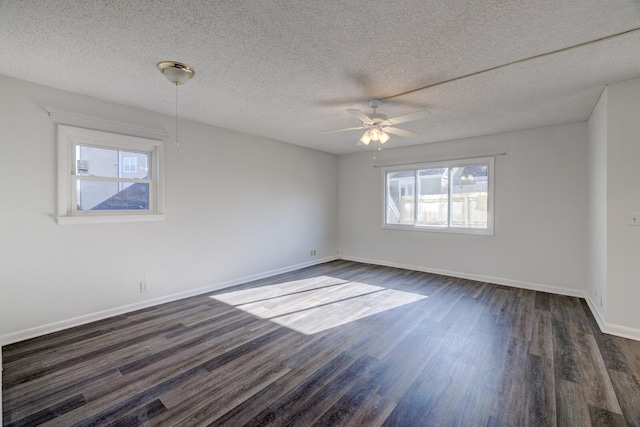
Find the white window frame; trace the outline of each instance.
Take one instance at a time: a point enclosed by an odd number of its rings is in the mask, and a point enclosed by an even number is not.
[[[485,235],[494,236],[494,165],[495,161],[494,157],[453,160],[425,163],[408,164],[396,166],[382,167],[382,206],[381,227],[385,229],[406,230],[414,231],[478,235]],[[387,187],[387,174],[391,172],[406,171],[416,171],[421,169],[448,168],[466,167],[469,166],[488,166],[487,199],[487,228],[472,228],[444,226],[415,225],[415,220],[413,225],[405,224],[391,224],[387,223],[387,204],[389,195],[389,191]],[[449,179],[448,186],[449,192],[448,203],[449,205],[448,220],[449,224],[451,220],[452,198],[451,178]],[[418,186],[414,184],[415,204],[419,198],[417,196]],[[417,207],[414,206],[414,211],[417,216]]]
[[[107,223],[115,222],[158,221],[164,219],[164,177],[163,141],[63,125],[58,125],[58,199],[57,224]],[[84,176],[76,174],[75,154],[77,145],[90,146],[101,148],[148,153],[150,174],[146,180],[119,178],[102,178],[92,177],[91,180],[144,182],[149,184],[149,209],[142,211],[117,211],[113,210],[89,211],[78,211],[76,202],[77,194],[77,179],[88,179]]]

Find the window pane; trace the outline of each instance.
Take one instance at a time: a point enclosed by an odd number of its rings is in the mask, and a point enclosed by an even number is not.
[[[100,177],[145,179],[149,176],[148,165],[149,153],[134,152],[88,146],[78,145],[76,148],[76,175],[87,175]]]
[[[448,168],[434,168],[432,169],[423,169],[418,171],[419,196],[417,225],[430,226],[447,226],[448,222]]]
[[[135,157],[123,157],[123,172],[128,173],[130,173],[137,172],[137,158]]]
[[[414,225],[415,183],[415,171],[400,171],[387,173],[386,178],[387,193],[386,206],[386,224],[407,224]]]
[[[472,166],[453,168],[451,173],[453,184],[452,191],[453,195],[452,204],[452,227],[471,228],[487,228],[488,173],[488,166]]]
[[[116,182],[94,181],[80,179],[77,184],[77,191],[78,211],[96,210],[149,210],[149,183]]]

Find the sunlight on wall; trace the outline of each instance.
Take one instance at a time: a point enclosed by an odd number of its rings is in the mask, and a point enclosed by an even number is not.
[[[211,298],[233,306],[258,317],[266,319],[299,332],[309,335],[329,329],[378,313],[426,298],[427,296],[389,289],[364,283],[352,282],[326,276],[312,278],[214,295]]]

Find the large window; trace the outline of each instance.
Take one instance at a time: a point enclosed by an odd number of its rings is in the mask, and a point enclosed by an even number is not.
[[[384,190],[384,201],[383,226],[390,228],[443,231],[476,234],[493,234],[493,158],[465,160],[388,168],[383,168]]]
[[[58,186],[59,190],[58,211],[58,223],[99,222],[134,221],[163,219],[162,176],[162,146],[160,141],[72,127],[60,125],[58,129]]]

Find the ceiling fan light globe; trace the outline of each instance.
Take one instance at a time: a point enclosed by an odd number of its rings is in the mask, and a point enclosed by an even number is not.
[[[371,140],[376,141],[380,140],[381,134],[381,133],[379,129],[372,129],[370,132],[370,136]]]
[[[383,144],[387,142],[390,138],[390,137],[386,132],[382,131],[380,137],[380,143]]]
[[[361,142],[366,145],[367,145],[370,143],[371,139],[370,132],[368,131],[364,133],[360,139],[360,143]]]

